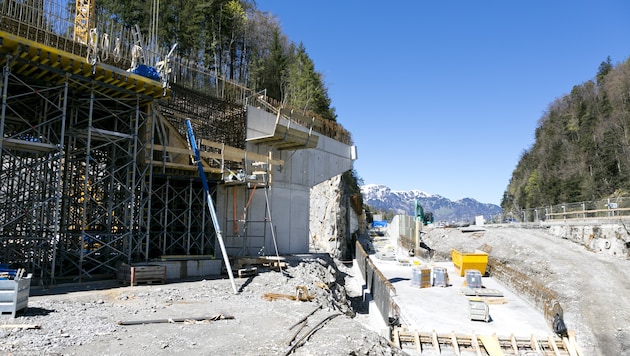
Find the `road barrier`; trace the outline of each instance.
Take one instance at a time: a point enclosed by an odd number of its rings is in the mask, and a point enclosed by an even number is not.
[[[379,310],[384,322],[389,326],[396,324],[399,319],[399,309],[392,297],[396,295],[396,290],[392,284],[377,268],[371,260],[361,244],[357,240],[355,258],[363,278],[375,304]]]

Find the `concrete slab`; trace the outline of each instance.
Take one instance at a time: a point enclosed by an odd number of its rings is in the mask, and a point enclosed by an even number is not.
[[[397,292],[394,300],[400,308],[401,323],[407,326],[409,330],[416,330],[420,332],[427,332],[469,334],[496,334],[500,336],[508,336],[513,334],[517,336],[535,336],[546,339],[553,332],[544,319],[542,312],[537,311],[533,305],[523,298],[513,293],[491,277],[482,277],[482,284],[485,289],[500,291],[503,295],[500,299],[488,298],[490,322],[470,320],[469,297],[464,294],[464,287],[465,277],[460,277],[456,272],[452,262],[424,262],[414,258],[411,266],[402,264],[397,261],[386,261],[370,256],[372,260],[377,267],[392,283]],[[412,284],[412,268],[416,267],[429,268],[435,266],[446,268],[451,286],[439,287],[421,288]]]

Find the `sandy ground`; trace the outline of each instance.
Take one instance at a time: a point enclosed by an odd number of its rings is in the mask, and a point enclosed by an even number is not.
[[[423,239],[428,245],[442,255],[447,255],[452,248],[471,252],[485,245],[491,246],[491,256],[517,269],[557,292],[564,311],[564,320],[568,329],[576,330],[578,344],[585,355],[630,355],[630,282],[630,260],[625,257],[615,257],[594,253],[581,246],[564,239],[552,236],[543,229],[525,229],[509,227],[499,228],[487,227],[484,232],[463,232],[459,229],[429,228]]]

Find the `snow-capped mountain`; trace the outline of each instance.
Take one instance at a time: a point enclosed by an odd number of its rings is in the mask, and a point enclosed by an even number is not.
[[[482,215],[489,221],[491,216],[501,214],[502,208],[494,204],[481,203],[471,198],[466,198],[455,201],[452,201],[439,195],[429,194],[420,190],[402,191],[394,191],[385,185],[373,184],[368,184],[361,187],[361,190],[365,204],[381,211],[392,211],[398,214],[415,215],[415,200],[417,199],[425,212],[432,212],[435,221],[458,222],[470,222],[474,221],[475,216]]]

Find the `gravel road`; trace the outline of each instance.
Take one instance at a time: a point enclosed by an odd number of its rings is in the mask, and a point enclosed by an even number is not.
[[[522,272],[557,293],[564,312],[564,320],[568,328],[576,331],[578,343],[585,355],[599,355],[604,356],[630,355],[630,274],[630,260],[626,257],[616,257],[592,252],[580,245],[547,233],[545,229],[529,229],[513,227],[494,228],[488,227],[483,231],[469,232],[459,229],[429,228],[423,240],[441,255],[449,255],[452,248],[471,252],[486,245],[491,247],[490,256],[503,262]]]
[[[229,278],[210,279],[153,285],[125,286],[105,282],[46,290],[32,290],[27,310],[16,318],[2,317],[0,324],[38,325],[40,329],[0,328],[0,353],[7,355],[281,355],[290,353],[296,355],[401,355],[401,351],[391,347],[388,341],[369,329],[366,308],[361,301],[362,280],[355,269],[336,263],[326,255],[306,255],[288,260],[289,266],[283,272],[261,269],[255,277],[235,279],[240,293],[234,294]],[[306,286],[311,300],[292,300],[298,286]],[[297,322],[312,313],[303,325]]]

